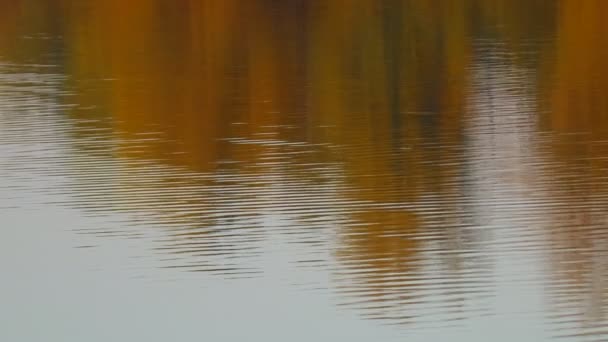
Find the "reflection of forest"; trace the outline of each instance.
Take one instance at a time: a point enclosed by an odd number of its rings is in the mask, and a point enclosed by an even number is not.
[[[551,240],[554,252],[554,281],[561,284],[552,289],[558,320],[584,326],[591,331],[605,331],[606,309],[606,280],[608,276],[608,250],[606,229],[608,200],[606,177],[608,169],[608,68],[608,31],[604,14],[608,9],[608,3],[604,1],[572,1],[562,1],[558,14],[555,48],[551,56],[553,67],[547,69],[542,90],[548,100],[543,105],[542,128],[559,133],[547,146],[554,163],[548,171],[553,182],[549,183],[552,199],[558,203],[552,213]],[[572,331],[564,331],[565,336]]]
[[[100,174],[107,182],[118,182],[112,191],[91,198],[107,201],[109,210],[136,210],[147,213],[165,225],[188,226],[192,231],[177,230],[168,249],[188,255],[237,254],[263,235],[261,216],[279,206],[283,215],[305,227],[313,222],[339,222],[337,258],[342,265],[338,282],[365,303],[373,316],[402,318],[408,314],[391,311],[399,304],[418,301],[412,293],[422,285],[407,286],[421,272],[423,253],[432,243],[452,249],[442,261],[461,287],[469,286],[456,280],[466,257],[459,251],[473,249],[465,186],[467,156],[464,125],[470,107],[471,71],[478,41],[493,41],[513,57],[510,61],[537,81],[540,95],[539,130],[588,132],[580,144],[552,143],[551,153],[569,176],[588,179],[584,190],[598,195],[604,188],[596,186],[605,171],[606,143],[598,143],[606,126],[608,77],[605,71],[607,28],[602,25],[602,14],[608,10],[605,1],[550,0],[444,1],[434,0],[219,1],[101,0],[52,2],[52,12],[62,20],[49,20],[33,9],[38,0],[12,0],[0,4],[0,55],[12,49],[2,38],[50,30],[63,37],[71,101],[79,103],[67,113],[76,120],[87,119],[75,133],[85,138],[103,128],[120,142],[103,154],[128,159],[118,173]],[[592,208],[581,191],[565,179],[550,187],[569,204]],[[184,173],[143,171],[148,159],[181,169]],[[576,228],[578,239],[589,240],[596,230]],[[278,183],[280,188],[302,193],[292,197],[269,189]],[[229,226],[240,234],[217,234],[214,228]],[[462,288],[449,298],[460,300],[466,290]],[[6,55],[27,64],[27,56]],[[307,195],[320,198],[320,202],[305,201]],[[31,29],[18,24],[24,16]],[[97,146],[84,146],[87,154]],[[81,182],[100,180],[90,176]],[[110,139],[105,132],[98,139]]]

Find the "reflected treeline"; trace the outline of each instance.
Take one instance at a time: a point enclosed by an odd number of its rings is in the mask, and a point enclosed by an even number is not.
[[[557,15],[557,29],[554,50],[551,54],[541,92],[547,98],[541,104],[541,126],[543,130],[554,132],[553,138],[545,144],[553,162],[548,172],[554,181],[548,184],[553,198],[560,204],[552,214],[551,232],[553,273],[556,286],[551,290],[555,308],[555,320],[565,325],[584,328],[585,332],[594,331],[599,334],[606,331],[606,280],[608,276],[608,251],[606,228],[607,221],[608,195],[606,184],[608,137],[608,69],[606,63],[608,55],[608,31],[603,14],[608,10],[608,3],[601,1],[561,1]],[[580,332],[576,328],[560,331],[561,335],[579,336]]]
[[[250,2],[223,1],[185,2],[173,6],[161,1],[142,1],[125,4],[117,1],[91,2],[76,5],[66,4],[67,22],[67,60],[79,106],[70,114],[77,118],[91,118],[91,106],[109,117],[92,120],[110,122],[119,142],[114,152],[119,156],[158,160],[190,170],[233,177],[229,183],[219,176],[194,184],[202,190],[187,199],[191,227],[205,228],[176,234],[177,241],[163,248],[189,256],[188,265],[205,269],[194,256],[237,254],[264,235],[264,218],[279,206],[281,214],[299,222],[310,222],[309,212],[316,212],[316,220],[327,224],[316,233],[329,230],[330,222],[339,222],[337,256],[348,270],[363,270],[364,277],[355,272],[341,281],[362,279],[372,286],[354,294],[364,297],[375,292],[369,289],[385,287],[389,297],[406,295],[407,275],[395,284],[392,276],[414,267],[418,248],[417,235],[428,234],[419,213],[424,210],[460,212],[462,206],[453,200],[461,193],[457,163],[468,80],[467,68],[471,58],[474,4],[408,1]],[[184,210],[185,205],[174,181],[146,180],[141,164],[134,161],[112,210],[118,206],[163,213],[167,225],[175,226],[174,216],[162,207]],[[323,207],[305,197],[270,192],[273,176],[282,180],[282,187],[318,197]],[[169,194],[170,200],[136,198],[144,186],[147,193]],[[451,200],[429,209],[424,202],[427,195]],[[330,196],[317,188],[334,184],[336,193]],[[209,233],[232,227],[239,234]],[[226,235],[241,242],[226,245]],[[235,213],[233,203],[239,203],[240,213]],[[455,234],[437,234],[451,240]],[[290,144],[306,143],[305,148]],[[96,197],[113,198],[111,194]]]
[[[319,259],[318,254],[331,248],[337,263],[328,266],[346,303],[363,307],[369,316],[410,323],[420,303],[437,302],[435,312],[449,312],[447,319],[464,318],[471,293],[490,291],[482,285],[487,269],[479,262],[484,237],[477,231],[485,224],[471,200],[474,189],[493,189],[505,179],[496,176],[498,166],[508,168],[508,161],[496,162],[496,149],[504,148],[522,164],[534,158],[504,145],[518,139],[537,140],[537,132],[502,132],[509,110],[538,119],[539,132],[586,133],[551,140],[548,154],[556,167],[543,175],[556,174],[558,181],[542,187],[564,201],[559,205],[601,209],[604,202],[590,199],[586,191],[600,192],[607,144],[600,142],[606,120],[608,79],[604,65],[608,44],[601,16],[607,8],[604,1],[546,0],[474,0],[452,1],[427,0],[223,1],[100,0],[51,2],[15,0],[0,3],[0,41],[0,56],[21,64],[45,50],[57,50],[38,39],[39,51],[10,56],[11,39],[44,29],[61,37],[62,67],[66,70],[67,114],[73,123],[78,172],[74,174],[75,203],[95,212],[128,212],[137,222],[154,223],[171,231],[157,249],[170,253],[169,266],[231,275],[253,270],[264,248],[279,235],[289,236],[288,243],[304,242],[305,248],[297,249],[297,263]],[[525,100],[539,103],[537,115],[529,103],[520,108],[511,87],[526,93]],[[467,137],[467,122],[475,122],[482,139]],[[590,241],[596,229],[576,229],[576,235]],[[489,160],[490,173],[471,171]],[[515,174],[525,179],[531,163]],[[582,187],[567,177],[589,180]],[[39,13],[54,13],[54,21]]]
[[[7,64],[15,63],[42,68],[48,67],[50,63],[55,64],[59,63],[58,52],[61,46],[59,35],[61,31],[60,24],[57,19],[61,16],[60,9],[52,2],[33,0],[7,0],[0,3],[0,62]]]
[[[103,92],[89,96],[91,103],[107,106],[106,113],[112,116],[116,131],[128,142],[120,151],[125,155],[138,155],[149,158],[160,159],[199,171],[212,171],[219,160],[231,157],[235,151],[227,151],[223,140],[233,137],[252,137],[277,133],[275,128],[289,120],[286,114],[302,111],[305,97],[301,87],[305,82],[303,66],[305,38],[301,32],[306,19],[302,14],[304,2],[289,2],[285,4],[269,1],[238,2],[239,1],[186,1],[171,5],[162,1],[138,1],[127,5],[117,0],[65,6],[78,15],[68,16],[67,35],[75,44],[68,44],[69,68],[80,78],[73,81],[84,86],[76,93],[86,93],[97,89],[82,81],[106,81]],[[159,133],[159,139],[139,139],[140,134]],[[247,150],[248,158],[254,158],[259,151]]]

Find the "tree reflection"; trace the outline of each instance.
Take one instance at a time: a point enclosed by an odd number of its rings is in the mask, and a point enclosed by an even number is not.
[[[605,60],[608,55],[608,29],[603,15],[608,9],[608,3],[601,1],[566,1],[561,1],[557,18],[557,29],[554,55],[550,55],[552,68],[547,74],[542,88],[547,97],[543,104],[542,127],[555,133],[554,138],[547,145],[555,164],[550,171],[556,181],[551,183],[554,198],[559,199],[560,208],[554,215],[552,230],[554,276],[561,284],[552,291],[555,304],[560,313],[570,312],[568,319],[591,331],[603,325],[605,318],[605,291],[607,274],[606,235],[606,193],[605,176],[607,168],[606,156],[608,152],[607,135],[608,104],[606,97],[608,90],[608,71]],[[564,334],[574,333],[568,329]]]
[[[475,169],[483,169],[473,159],[492,160],[495,156],[479,152],[490,139],[505,133],[480,129],[486,140],[468,136],[465,125],[482,110],[488,127],[505,128],[491,120],[508,114],[476,103],[495,83],[471,79],[485,71],[504,87],[511,75],[539,82],[538,130],[585,135],[561,136],[548,147],[556,168],[545,174],[557,176],[547,187],[568,205],[581,209],[582,222],[600,222],[605,164],[608,75],[605,66],[608,29],[601,23],[608,6],[603,1],[501,0],[435,1],[431,0],[221,1],[100,0],[46,2],[49,11],[62,19],[53,21],[34,8],[42,2],[13,0],[0,3],[0,50],[23,65],[58,47],[39,38],[19,55],[10,55],[16,36],[29,35],[44,29],[61,36],[68,103],[77,104],[66,110],[74,124],[73,134],[85,167],[90,156],[98,157],[107,168],[92,167],[84,176],[76,173],[73,188],[90,191],[87,209],[109,212],[126,212],[171,231],[159,248],[178,256],[174,266],[221,273],[250,271],[265,242],[280,234],[298,236],[314,252],[332,248],[337,265],[331,270],[344,303],[354,303],[372,317],[408,322],[416,315],[416,305],[435,297],[443,301],[436,311],[449,311],[449,319],[463,318],[466,302],[481,277],[473,259],[481,240],[476,229],[483,225],[470,207]],[[557,225],[556,243],[575,251],[580,242],[589,250],[599,230]],[[510,132],[518,138],[535,139],[537,132]],[[497,58],[481,48],[493,48],[510,58]],[[585,266],[587,281],[595,272],[592,266]],[[491,166],[508,167],[509,160],[500,160]],[[302,251],[302,259],[315,257]],[[337,235],[333,246],[328,235]],[[572,182],[572,175],[585,181]]]

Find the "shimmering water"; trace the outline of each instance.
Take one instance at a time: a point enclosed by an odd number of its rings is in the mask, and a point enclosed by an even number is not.
[[[608,2],[600,0],[338,1],[201,0],[68,1],[14,0],[0,2],[0,270],[0,341],[406,341],[608,341],[607,301],[608,275],[608,31],[604,18]]]

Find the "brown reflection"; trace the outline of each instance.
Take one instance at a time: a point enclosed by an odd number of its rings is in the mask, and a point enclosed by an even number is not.
[[[554,197],[559,199],[560,207],[554,214],[551,226],[552,257],[555,286],[551,291],[555,307],[555,322],[567,322],[584,330],[570,329],[559,331],[559,335],[576,335],[582,333],[602,333],[605,329],[606,287],[608,258],[606,251],[608,236],[605,232],[607,222],[605,213],[608,202],[608,194],[606,186],[608,121],[608,69],[606,65],[608,54],[608,31],[603,13],[608,12],[608,3],[601,1],[566,1],[561,1],[557,19],[558,26],[551,74],[547,75],[544,90],[548,98],[544,104],[547,109],[543,117],[544,128],[556,133],[555,138],[549,142],[548,147],[555,163],[550,171],[554,180],[551,185]]]
[[[313,119],[314,139],[330,142],[336,149],[336,156],[342,165],[346,184],[341,196],[367,205],[348,216],[351,221],[342,226],[336,255],[342,266],[334,275],[346,304],[361,308],[367,316],[399,322],[408,321],[415,313],[415,309],[407,305],[425,300],[418,291],[427,281],[420,277],[420,251],[425,246],[419,239],[421,235],[430,234],[429,227],[424,227],[424,217],[413,208],[424,203],[424,196],[435,192],[439,195],[457,191],[446,183],[455,182],[459,170],[447,165],[461,141],[460,130],[467,81],[466,68],[470,54],[470,48],[467,6],[436,2],[402,1],[361,1],[345,10],[342,2],[332,1],[315,15],[315,24],[312,28],[310,77],[311,81],[309,118]]]
[[[303,85],[303,74],[298,68],[303,57],[301,35],[304,4],[297,2],[279,5],[264,1],[243,3],[232,1],[189,1],[171,5],[158,1],[142,1],[126,4],[118,1],[93,2],[83,11],[74,16],[70,34],[77,41],[71,48],[71,65],[76,75],[107,80],[105,100],[120,137],[125,139],[126,145],[121,148],[121,154],[164,160],[200,171],[211,171],[218,160],[228,157],[225,153],[237,153],[223,150],[222,140],[232,137],[252,139],[261,135],[266,139],[278,134],[276,127],[303,105],[302,94],[296,84]],[[257,145],[251,145],[244,158],[253,159],[259,154]],[[157,133],[158,137],[146,140],[144,134]]]
[[[60,28],[55,19],[59,9],[54,4],[47,2],[15,0],[9,0],[0,2],[0,63],[14,68],[19,65],[37,70],[44,70],[58,63],[56,54],[60,47],[58,40]]]
[[[407,324],[425,313],[455,320],[467,317],[471,295],[489,291],[479,262],[483,240],[478,231],[498,210],[482,215],[472,210],[470,188],[493,189],[492,195],[511,204],[522,199],[504,193],[525,182],[497,177],[495,169],[474,172],[470,169],[520,167],[517,175],[534,185],[527,173],[532,156],[511,149],[537,136],[508,121],[496,122],[511,110],[529,119],[533,105],[521,110],[523,94],[510,91],[522,85],[507,78],[533,79],[537,74],[544,75],[542,129],[565,134],[550,145],[555,168],[542,176],[555,177],[538,187],[564,201],[557,204],[547,199],[553,228],[549,233],[557,249],[565,251],[556,264],[556,280],[598,295],[604,283],[594,280],[603,261],[597,239],[602,237],[606,144],[603,139],[606,112],[606,30],[601,15],[608,9],[602,1],[400,1],[384,0],[336,1],[149,1],[49,1],[45,10],[33,11],[31,0],[0,3],[0,45],[4,54],[12,46],[1,38],[39,31],[61,32],[69,96],[66,100],[76,151],[67,164],[71,167],[73,204],[97,215],[127,214],[133,226],[161,227],[162,237],[154,236],[155,248],[167,262],[164,266],[228,275],[259,271],[260,256],[284,236],[297,262],[318,260],[330,249],[335,259],[319,262],[332,274],[342,304],[359,308],[367,316]],[[134,236],[129,225],[91,231],[97,235]],[[475,134],[488,139],[471,139],[464,126],[473,115],[482,116]],[[41,40],[35,51],[22,52],[26,56],[58,48]],[[495,87],[508,96],[487,100],[488,87]],[[20,29],[17,19],[28,13],[28,30]],[[61,21],[54,22],[40,12],[61,13]],[[478,74],[488,75],[490,81],[471,79]],[[534,212],[523,218],[536,219],[545,213]],[[558,300],[573,298],[566,294],[556,293]],[[17,56],[13,59],[26,64],[29,59]],[[499,107],[501,100],[516,105]],[[556,33],[556,42],[545,43]],[[478,174],[488,179],[469,179]],[[526,54],[535,54],[530,64]]]
[[[548,124],[550,128],[562,132],[573,132],[597,134],[606,132],[608,105],[605,95],[608,88],[608,69],[605,62],[608,52],[606,45],[608,38],[606,34],[608,29],[602,22],[604,12],[608,7],[607,3],[600,1],[561,1],[560,6],[556,45],[554,73],[548,77],[552,87],[549,95],[551,99],[551,110]]]
[[[2,33],[0,36],[0,47],[2,51],[7,51],[6,47],[9,43],[8,39],[15,36],[15,32],[17,28],[17,24],[21,13],[20,5],[20,0],[15,0],[13,1],[5,1],[0,4],[0,32]]]
[[[316,2],[230,1],[185,1],[178,4],[143,0],[128,3],[113,1],[66,2],[68,63],[77,104],[71,113],[76,119],[88,119],[79,130],[110,141],[104,150],[106,157],[118,157],[123,161],[91,178],[92,171],[76,188],[96,191],[91,207],[99,208],[104,200],[111,211],[123,211],[173,230],[158,249],[177,255],[170,266],[225,274],[249,271],[270,235],[289,231],[289,222],[299,222],[295,235],[321,234],[338,221],[337,269],[335,275],[341,293],[355,296],[369,316],[407,321],[416,309],[405,306],[438,297],[446,300],[437,311],[464,301],[468,279],[460,274],[466,271],[461,250],[472,247],[467,232],[462,163],[463,123],[472,54],[472,37],[478,16],[501,27],[520,27],[514,12],[526,12],[530,8],[494,7],[483,2],[397,1]],[[435,244],[446,250],[438,260],[445,268],[443,285],[424,272],[421,253]],[[310,238],[308,246],[328,246],[327,237]],[[323,228],[309,229],[311,211]],[[506,31],[492,37],[530,34],[527,28],[523,33]],[[112,184],[101,190],[90,183],[102,181]],[[155,165],[150,160],[177,167],[180,171]],[[431,285],[436,285],[425,295],[419,294]]]
[[[68,25],[68,62],[75,91],[73,102],[81,104],[70,111],[79,126],[76,132],[82,142],[83,133],[98,145],[101,140],[107,141],[98,154],[120,158],[123,162],[98,172],[92,170],[75,188],[96,191],[92,206],[108,212],[127,212],[175,231],[159,250],[181,255],[178,267],[222,273],[241,272],[230,259],[245,259],[253,254],[262,236],[263,221],[261,217],[274,203],[268,190],[273,178],[288,173],[296,175],[307,171],[288,170],[284,160],[288,157],[295,161],[301,154],[299,146],[286,144],[287,140],[302,140],[307,130],[293,130],[294,116],[305,108],[303,89],[305,82],[304,60],[306,7],[304,2],[294,1],[285,4],[268,1],[189,1],[172,4],[160,1],[136,1],[128,4],[118,1],[94,1],[76,3],[64,2]],[[286,182],[288,188],[300,189],[291,176]],[[90,182],[105,182],[105,188],[99,189]],[[92,147],[84,145],[81,149],[90,156]],[[179,169],[155,166],[150,160]]]

